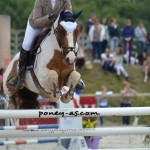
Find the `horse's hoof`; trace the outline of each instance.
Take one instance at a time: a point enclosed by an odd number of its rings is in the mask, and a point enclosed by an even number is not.
[[[64,103],[68,103],[72,100],[72,96],[67,96],[66,98],[66,93],[61,96],[61,101]]]

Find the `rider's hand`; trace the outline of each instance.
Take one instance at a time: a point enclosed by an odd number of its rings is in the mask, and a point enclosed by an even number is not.
[[[57,14],[49,14],[49,17],[48,17],[50,21],[55,22],[57,20],[58,16]]]

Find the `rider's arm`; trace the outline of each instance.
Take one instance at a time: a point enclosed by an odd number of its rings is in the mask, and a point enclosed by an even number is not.
[[[65,11],[73,12],[72,11],[72,5],[70,0],[66,0],[66,4],[64,10]]]
[[[43,7],[45,6],[42,6],[42,2],[44,1],[40,0],[36,0],[35,2],[34,9],[30,17],[30,19],[29,19],[31,24],[33,28],[42,28],[46,26],[51,24],[52,23],[49,19],[49,14],[45,16],[43,16],[42,11],[44,8]]]

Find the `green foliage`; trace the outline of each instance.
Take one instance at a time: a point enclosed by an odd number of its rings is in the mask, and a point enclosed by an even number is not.
[[[97,123],[97,122],[96,118],[86,118],[83,122],[83,128],[95,128]],[[88,137],[92,142],[93,138],[92,136],[88,136]]]
[[[0,0],[0,7],[1,5],[0,14],[3,15],[9,15],[11,16],[12,28],[20,29],[21,28],[25,28],[28,17],[33,8],[34,2],[36,0]]]
[[[83,10],[83,13],[81,19],[85,24],[86,21],[92,12],[95,12],[99,18],[106,17],[109,19],[112,17],[116,17],[118,20],[119,24],[123,25],[126,18],[129,18],[133,20],[135,26],[137,22],[142,20],[145,23],[146,27],[150,27],[149,23],[150,17],[150,11],[149,7],[150,5],[150,1],[148,0],[70,0],[72,1],[73,9],[74,12],[78,12],[79,10]],[[12,28],[18,29],[25,28],[28,17],[32,10],[33,9],[35,0],[0,0],[0,4],[1,8],[0,10],[0,14],[10,15],[12,19]]]
[[[86,118],[83,122],[83,128],[95,128],[96,124],[97,123],[96,118]]]

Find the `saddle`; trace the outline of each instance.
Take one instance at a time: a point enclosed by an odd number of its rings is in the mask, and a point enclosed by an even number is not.
[[[32,66],[33,68],[36,59],[36,55],[37,55],[42,51],[37,52],[39,47],[40,47],[40,45],[47,35],[50,34],[51,28],[44,28],[40,34],[34,41],[31,48],[30,52],[30,56],[26,69],[29,70]]]

